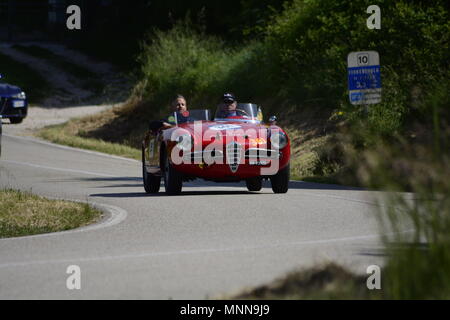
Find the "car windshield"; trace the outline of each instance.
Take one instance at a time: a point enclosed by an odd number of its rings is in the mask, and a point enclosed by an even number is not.
[[[258,105],[250,103],[238,103],[235,110],[230,110],[226,104],[222,103],[218,105],[215,116],[215,121],[228,121],[233,120],[231,121],[258,122],[262,122],[263,118],[261,109]]]
[[[205,109],[199,109],[197,110],[190,110],[182,112],[180,112],[176,111],[169,115],[168,119],[169,123],[177,125],[178,124],[197,121],[206,120],[206,121],[210,120],[210,115],[209,110]]]

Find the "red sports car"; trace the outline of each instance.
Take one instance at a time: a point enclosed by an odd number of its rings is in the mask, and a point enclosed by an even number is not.
[[[214,120],[210,121],[209,110],[191,110],[180,113],[176,111],[166,119],[172,126],[168,128],[157,128],[151,125],[142,143],[142,161],[144,188],[147,193],[159,193],[161,178],[163,178],[166,193],[170,195],[179,194],[182,189],[182,183],[198,178],[218,182],[236,182],[245,180],[249,191],[261,191],[263,179],[270,179],[273,192],[278,193],[286,193],[288,189],[290,173],[289,169],[290,153],[290,142],[286,133],[279,127],[275,125],[275,117],[267,124],[262,123],[262,111],[257,105],[249,103],[239,103],[235,113],[231,116],[226,115],[218,108]]]

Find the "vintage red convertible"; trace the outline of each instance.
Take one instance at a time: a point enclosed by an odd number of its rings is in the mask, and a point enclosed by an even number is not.
[[[170,195],[180,194],[183,182],[201,178],[205,180],[219,182],[236,182],[244,180],[249,191],[261,191],[263,179],[269,179],[274,193],[287,193],[289,185],[290,142],[286,132],[276,125],[276,118],[272,117],[267,125],[263,123],[261,108],[255,104],[249,103],[238,103],[235,116],[229,117],[223,117],[219,106],[213,121],[210,120],[209,110],[191,110],[181,113],[176,111],[167,118],[171,126],[162,128],[152,126],[146,134],[142,144],[142,164],[144,188],[147,193],[159,193],[161,178],[163,178],[166,193]]]

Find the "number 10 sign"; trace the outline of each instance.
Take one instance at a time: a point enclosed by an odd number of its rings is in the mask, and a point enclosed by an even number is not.
[[[361,105],[375,104],[381,102],[381,80],[380,73],[379,54],[375,51],[365,51],[361,52],[352,52],[347,56],[348,64],[348,78],[349,98],[351,103],[357,105],[363,104]]]

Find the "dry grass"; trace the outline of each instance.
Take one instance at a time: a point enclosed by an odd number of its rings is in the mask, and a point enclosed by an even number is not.
[[[67,230],[87,225],[99,220],[101,216],[101,212],[92,208],[87,204],[83,204],[66,201],[54,200],[47,199],[25,192],[8,189],[6,190],[0,190],[0,203],[2,204],[0,208],[0,237],[13,237],[53,232]]]
[[[236,295],[225,298],[234,299],[246,299],[257,300],[268,299],[272,300],[276,299],[285,300],[290,299],[294,300],[305,299],[376,299],[380,298],[380,293],[371,291],[366,287],[366,277],[355,275],[344,268],[335,264],[331,263],[322,266],[294,271],[265,285],[244,290]]]
[[[114,119],[114,114],[110,111],[106,111],[98,115],[90,116],[79,119],[75,119],[61,125],[50,126],[40,130],[37,134],[37,136],[50,141],[56,143],[78,148],[92,150],[109,154],[140,160],[141,158],[141,151],[136,147],[132,147],[124,143],[116,143],[93,137],[89,133],[106,123],[111,119]]]

